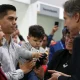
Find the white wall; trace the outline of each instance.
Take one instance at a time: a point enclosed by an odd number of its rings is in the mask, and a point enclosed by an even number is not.
[[[38,14],[38,15],[37,18],[37,24],[42,25],[44,28],[47,35],[48,33],[48,36],[51,32],[53,27],[54,27],[54,24],[57,20],[59,23],[59,27],[57,32],[55,33],[54,38],[56,41],[60,40],[62,36],[62,30],[64,26],[63,19],[63,8],[59,7],[49,4],[38,1],[36,2],[39,4],[43,4],[47,6],[47,5],[53,7],[59,8],[59,17],[58,18],[47,16],[42,14]],[[41,11],[40,10],[40,5],[38,5],[38,13]]]
[[[30,0],[12,0],[15,1],[21,2],[26,4],[30,4]]]
[[[49,34],[54,24],[54,19],[50,17],[46,16],[44,16],[38,15],[37,17],[37,3],[30,4],[26,4],[19,2],[14,1],[16,0],[1,0],[0,3],[1,4],[14,4],[12,5],[16,6],[17,10],[18,22],[17,20],[18,27],[20,31],[20,32],[23,36],[26,41],[26,38],[28,34],[28,29],[30,25],[39,24],[43,26],[46,30],[46,33]],[[60,32],[60,35],[59,36],[54,36],[55,39],[58,40],[61,38],[61,32],[62,26],[63,28],[62,24],[63,26],[63,21],[62,20],[59,20],[61,28],[60,26],[59,30],[60,30],[58,33],[55,34],[58,35]],[[62,19],[63,16],[61,16],[60,19]],[[50,29],[47,27],[52,27]],[[43,1],[47,1],[49,0],[45,0]],[[62,11],[60,14],[62,15]]]
[[[61,5],[63,5],[65,1],[68,1],[66,0],[38,0],[46,3],[48,3],[54,5],[61,7],[63,6]]]
[[[57,18],[47,16],[41,15],[38,14],[38,15],[37,19],[38,17],[37,22],[38,20],[37,24],[42,25],[44,28],[46,34],[49,35],[51,33],[52,29],[54,26],[55,21],[58,21],[59,22],[59,26],[58,30],[55,34],[53,38],[57,41],[61,39],[62,35],[63,22],[64,21]]]
[[[31,0],[32,3],[38,1],[39,1],[50,4],[57,6],[62,7],[65,1],[68,1],[66,0]]]
[[[25,39],[26,41],[26,37],[28,34],[28,30],[29,26],[36,24],[37,24],[37,7],[36,6],[38,5],[32,4],[28,6],[28,8],[25,13],[27,15],[23,15],[24,17],[22,21],[22,25],[21,23],[20,28],[21,32]]]

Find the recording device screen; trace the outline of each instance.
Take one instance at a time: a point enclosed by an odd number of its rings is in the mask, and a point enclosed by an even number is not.
[[[59,22],[55,22],[55,25],[59,27]]]

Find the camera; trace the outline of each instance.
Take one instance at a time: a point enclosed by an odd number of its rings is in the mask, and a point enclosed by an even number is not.
[[[44,60],[47,60],[47,54],[46,53],[42,53],[42,56],[39,58],[40,59],[36,61],[36,67],[38,67],[42,65],[44,65]]]

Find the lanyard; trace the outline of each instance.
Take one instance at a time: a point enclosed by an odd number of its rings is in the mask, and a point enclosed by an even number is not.
[[[60,40],[60,44],[62,48],[63,50],[64,48],[64,47],[61,41]]]

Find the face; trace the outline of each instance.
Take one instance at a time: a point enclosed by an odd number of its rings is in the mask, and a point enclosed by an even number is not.
[[[67,49],[70,51],[72,51],[73,45],[73,40],[74,40],[72,36],[70,34],[66,34],[65,41],[66,50]]]
[[[16,12],[11,10],[9,10],[8,12],[7,10],[7,15],[6,15],[2,18],[0,20],[0,24],[2,27],[3,32],[6,34],[12,34],[15,30],[17,17],[16,16]]]
[[[65,22],[64,20],[65,24],[65,27],[66,25],[72,35],[77,35],[79,32],[79,25],[80,25],[78,21],[78,15],[76,13],[74,16],[70,17],[68,15],[64,10],[64,16]]]
[[[48,40],[47,42],[47,37],[45,35],[42,41],[42,47],[46,48],[45,47],[47,46]]]
[[[32,47],[36,48],[37,50],[41,45],[42,39],[36,38],[37,37],[28,36],[28,40]]]

